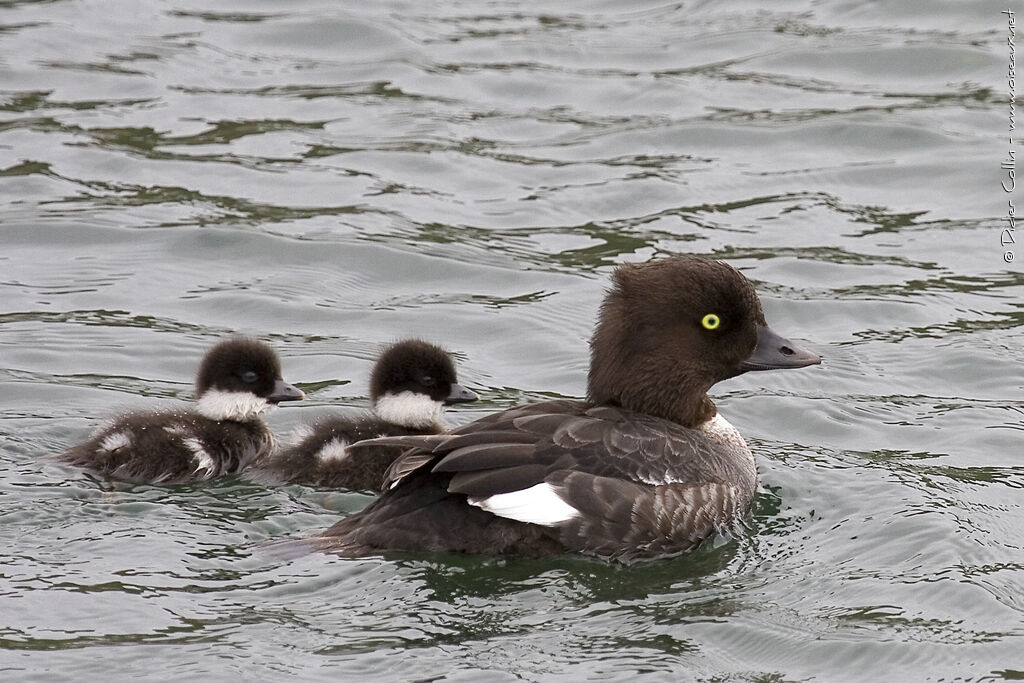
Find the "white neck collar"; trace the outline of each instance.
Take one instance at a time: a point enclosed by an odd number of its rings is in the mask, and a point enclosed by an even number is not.
[[[269,409],[271,405],[263,398],[249,392],[231,392],[213,389],[204,393],[197,402],[197,412],[206,418],[217,421],[229,420],[234,421],[246,421],[258,418],[263,413]]]
[[[441,419],[444,409],[443,403],[434,400],[425,394],[409,391],[404,391],[397,394],[386,393],[378,398],[373,408],[378,417],[390,423],[414,429],[425,429],[435,427],[443,431],[444,425]]]

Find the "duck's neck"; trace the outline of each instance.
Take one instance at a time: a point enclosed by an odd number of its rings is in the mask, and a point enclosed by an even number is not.
[[[711,399],[705,393],[699,401],[692,401],[683,409],[677,410],[674,418],[666,418],[690,428],[696,428],[715,417],[717,413],[717,408]]]
[[[689,428],[695,428],[713,418],[718,413],[715,405],[706,393],[710,387],[699,386],[670,374],[653,372],[649,374],[640,371],[629,373],[630,381],[621,381],[605,384],[592,374],[588,389],[588,399],[595,403],[611,403],[630,410],[662,418]]]
[[[691,399],[687,401],[673,404],[666,404],[656,400],[643,400],[645,398],[627,395],[617,398],[613,398],[592,402],[599,403],[611,403],[633,411],[661,418],[688,428],[697,428],[717,415],[717,408],[711,399],[705,395],[698,400]]]

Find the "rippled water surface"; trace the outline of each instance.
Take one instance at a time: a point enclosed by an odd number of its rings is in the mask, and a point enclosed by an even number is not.
[[[1009,680],[1024,678],[1024,279],[1005,215],[1024,190],[1004,191],[1019,140],[1010,129],[1010,18],[990,2],[465,2],[189,2],[185,0],[0,1],[0,678],[7,680],[698,680],[702,681]],[[167,407],[190,397],[193,372],[205,347],[237,331],[270,340],[310,399],[269,416],[281,434],[321,411],[365,406],[367,372],[381,344],[408,334],[438,340],[457,354],[461,378],[485,399],[449,416],[457,424],[525,400],[584,394],[589,333],[612,264],[673,253],[712,255],[741,268],[756,284],[773,327],[819,351],[825,363],[799,372],[750,374],[717,385],[715,400],[756,451],[762,484],[748,532],[678,558],[625,568],[582,558],[527,561],[430,554],[355,560],[316,555],[288,561],[266,556],[259,541],[312,533],[366,504],[368,496],[225,480],[202,486],[153,487],[113,484],[40,460],[85,437],[101,418],[126,406]]]

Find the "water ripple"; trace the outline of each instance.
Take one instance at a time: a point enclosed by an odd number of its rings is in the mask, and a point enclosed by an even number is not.
[[[594,680],[633,678],[713,680],[980,680],[1020,677],[1021,596],[1021,340],[1023,279],[1003,258],[1008,194],[999,185],[1008,146],[1007,16],[978,2],[919,7],[905,3],[618,3],[297,3],[272,7],[13,0],[0,8],[5,80],[0,91],[0,189],[4,243],[0,261],[0,484],[5,624],[0,630],[0,665],[23,678],[200,678]],[[285,375],[308,390],[309,400],[267,416],[282,435],[317,413],[366,408],[368,370],[382,345],[406,335],[435,339],[456,353],[461,380],[481,392],[482,402],[448,414],[456,425],[518,403],[585,394],[588,341],[612,264],[680,252],[727,259],[755,283],[772,327],[822,353],[824,365],[794,373],[748,373],[714,387],[714,399],[756,452],[762,484],[746,532],[717,538],[685,557],[624,568],[584,558],[527,561],[432,554],[351,560],[315,555],[287,561],[259,552],[265,540],[312,534],[369,503],[368,495],[227,481],[190,488],[114,484],[42,459],[81,438],[99,418],[127,407],[162,408],[188,400],[196,362],[215,340],[240,331],[270,340],[282,355]]]

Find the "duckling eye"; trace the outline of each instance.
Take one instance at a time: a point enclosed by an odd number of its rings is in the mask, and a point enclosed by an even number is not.
[[[436,381],[434,377],[430,375],[423,375],[420,379],[420,383],[425,386],[432,386],[436,384]]]
[[[240,374],[240,378],[241,378],[243,382],[251,384],[257,381],[258,377],[257,372],[250,370],[249,371],[245,371]]]
[[[708,330],[715,330],[721,325],[721,321],[718,315],[711,313],[709,313],[702,318],[701,323],[704,328]]]

